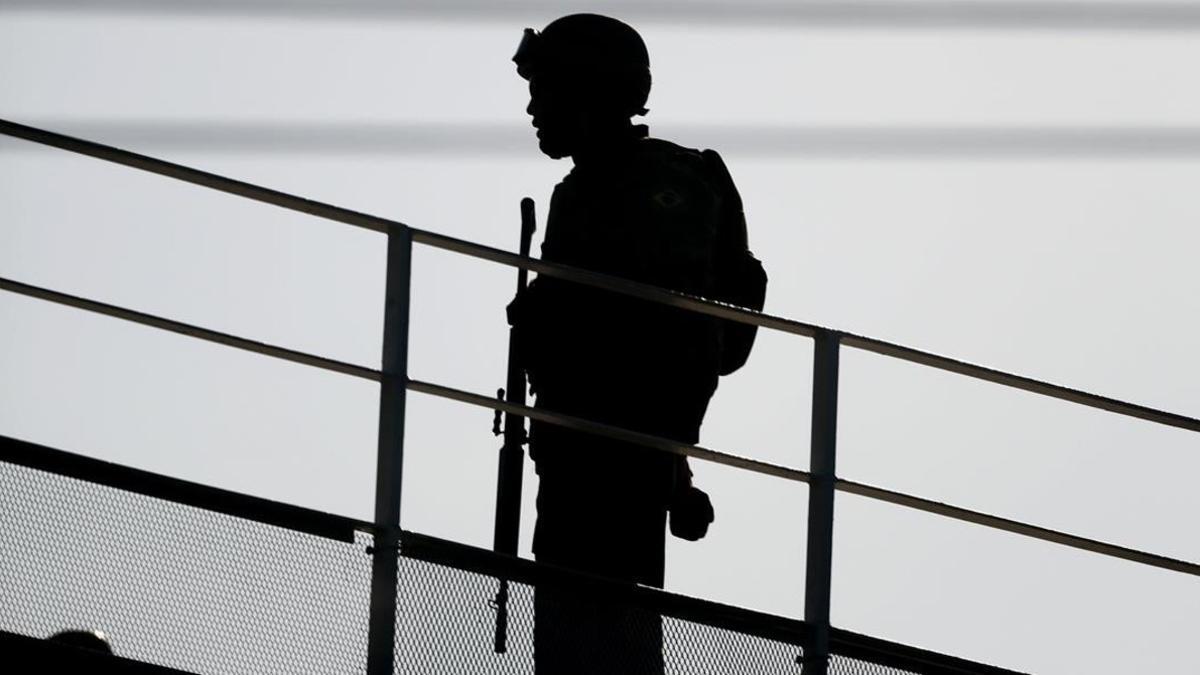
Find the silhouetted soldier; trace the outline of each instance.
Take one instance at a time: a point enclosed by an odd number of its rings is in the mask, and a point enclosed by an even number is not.
[[[647,127],[631,123],[632,116],[644,114],[651,81],[646,47],[635,29],[614,19],[580,13],[553,21],[540,34],[528,28],[514,60],[531,93],[528,109],[543,152],[553,158],[572,157],[575,166],[553,192],[541,258],[696,295],[761,308],[767,280],[760,264],[749,254],[740,199],[720,156],[648,137]],[[538,407],[693,444],[719,377],[743,365],[755,337],[753,328],[541,275],[510,307],[522,360]],[[657,587],[663,586],[665,524],[670,509],[672,532],[688,540],[702,537],[713,517],[708,497],[692,486],[686,458],[536,422],[531,424],[531,453],[540,477],[533,551],[539,561]],[[539,675],[662,672],[661,626],[657,619],[597,615],[594,607],[574,609],[556,595],[538,590],[535,648]]]

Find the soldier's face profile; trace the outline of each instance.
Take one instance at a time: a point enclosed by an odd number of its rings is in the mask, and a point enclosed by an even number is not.
[[[579,102],[577,97],[571,95],[568,88],[542,77],[535,76],[529,80],[530,101],[525,111],[532,117],[532,124],[537,130],[537,135],[540,151],[551,157],[557,159],[573,154],[586,127],[583,107]]]

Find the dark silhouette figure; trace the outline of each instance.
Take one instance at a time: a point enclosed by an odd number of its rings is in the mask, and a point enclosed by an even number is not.
[[[113,654],[112,648],[107,638],[101,631],[87,630],[63,630],[46,639],[51,642],[106,654]]]
[[[719,155],[648,137],[648,127],[631,123],[632,116],[644,114],[651,81],[647,49],[635,29],[612,18],[581,13],[556,20],[539,33],[528,28],[514,60],[531,93],[528,107],[542,152],[553,158],[572,157],[575,166],[553,192],[541,258],[713,299],[761,309],[767,278],[748,250],[740,197]],[[754,328],[541,275],[509,307],[520,356],[538,407],[693,444],[719,377],[744,364],[754,340]],[[534,421],[531,425],[530,452],[540,478],[533,552],[539,561],[649,586],[663,586],[665,530],[669,511],[672,533],[691,541],[703,537],[714,515],[708,496],[693,486],[686,458]],[[537,589],[535,653],[538,674],[662,673],[660,619],[591,603],[560,590]]]

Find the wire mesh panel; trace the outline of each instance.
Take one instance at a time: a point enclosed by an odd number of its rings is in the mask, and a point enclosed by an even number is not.
[[[19,465],[0,464],[0,629],[41,638],[68,627],[104,630],[119,656],[200,673],[362,673],[366,659],[370,558],[364,551],[371,537],[359,534],[353,543],[329,539]]]
[[[744,673],[767,674],[784,673],[801,674],[803,670],[798,660],[803,652],[797,642],[791,643],[768,639],[682,620],[666,618],[664,622],[665,644],[664,661],[669,665],[665,672],[682,675],[705,675],[721,673]]]
[[[396,671],[403,675],[583,675],[620,673],[624,675],[766,675],[806,673],[801,661],[804,630],[802,623],[674,595],[585,579],[477,550],[408,533],[401,548],[396,647]],[[838,630],[839,640],[855,657],[835,653],[827,671],[832,675],[901,675],[993,673],[989,667],[958,669],[931,660],[910,670],[888,655],[883,642]],[[867,653],[884,655],[877,662]]]
[[[533,631],[532,588],[521,584],[509,584],[507,650],[503,655],[495,653],[495,636],[497,612],[496,596],[500,585],[496,578],[447,566],[435,564],[400,556],[396,643],[397,672],[405,675],[423,673],[431,675],[503,673],[508,674],[533,673],[532,635]]]
[[[498,602],[501,578],[429,562],[401,557],[397,642],[397,670],[404,675],[422,673],[443,675],[528,674],[547,672],[648,674],[665,673],[685,675],[716,673],[770,674],[802,672],[797,662],[798,645],[682,620],[617,601],[609,601],[594,589],[578,590],[560,584],[535,586],[525,583],[507,582],[507,602]],[[503,653],[497,653],[497,619],[500,611],[507,613]],[[579,670],[578,663],[589,663],[593,670]],[[535,641],[541,653],[535,660]],[[535,618],[542,619],[543,625],[535,626]],[[564,662],[576,665],[568,671]]]
[[[106,631],[118,656],[197,673],[362,673],[366,665],[372,537],[357,531],[361,524],[59,453],[53,462],[43,459],[51,450],[8,441],[0,477],[0,630],[40,638],[71,627]],[[592,673],[634,675],[803,674],[804,623],[647,589],[598,580],[413,533],[403,533],[399,566],[395,670],[402,675],[588,675]],[[835,629],[834,653],[827,672],[836,675],[992,675],[1003,671]]]

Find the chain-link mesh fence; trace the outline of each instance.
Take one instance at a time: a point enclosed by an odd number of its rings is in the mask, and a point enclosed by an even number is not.
[[[117,478],[89,473],[110,466],[62,453],[51,464],[30,461],[28,452],[19,463],[0,462],[0,631],[40,637],[75,627],[107,632],[117,655],[196,673],[363,673],[366,666],[372,539],[348,521],[168,479],[156,488],[150,475],[116,467]],[[590,675],[712,675],[805,674],[800,658],[806,629],[803,623],[660,592],[596,580],[407,532],[400,547],[395,669],[402,675]],[[828,671],[831,675],[991,675],[1002,671],[922,652],[919,659],[896,660],[894,650],[920,651],[839,631]],[[171,500],[176,492],[207,491],[203,499],[191,497],[191,505]],[[291,527],[281,527],[279,509],[292,509]],[[323,535],[320,521],[334,521],[337,534]]]
[[[803,675],[806,671],[801,661],[805,632],[801,622],[739,610],[733,619],[722,606],[643,589],[639,590],[551,570],[411,534],[401,548],[396,654],[399,674],[460,675],[608,674],[636,675]],[[829,675],[916,675],[927,671],[910,670],[837,654],[829,660]],[[933,669],[929,672],[973,672]]]
[[[365,662],[371,560],[365,553],[368,534],[349,544],[14,464],[0,464],[0,630],[43,638],[67,627],[105,631],[118,655],[198,673],[358,673]]]
[[[589,674],[594,673],[706,675],[710,673],[768,674],[801,672],[796,658],[801,652],[798,639],[791,642],[763,638],[662,615],[652,610],[606,599],[599,589],[575,590],[560,583],[533,585],[516,582],[506,582],[507,602],[497,600],[502,588],[500,578],[416,559],[402,558],[400,599],[396,642],[399,673],[439,675],[533,675],[538,660],[538,671]],[[497,653],[497,621],[499,612],[507,612],[504,653]],[[535,616],[544,623],[535,628]],[[539,654],[535,661],[535,641]]]

